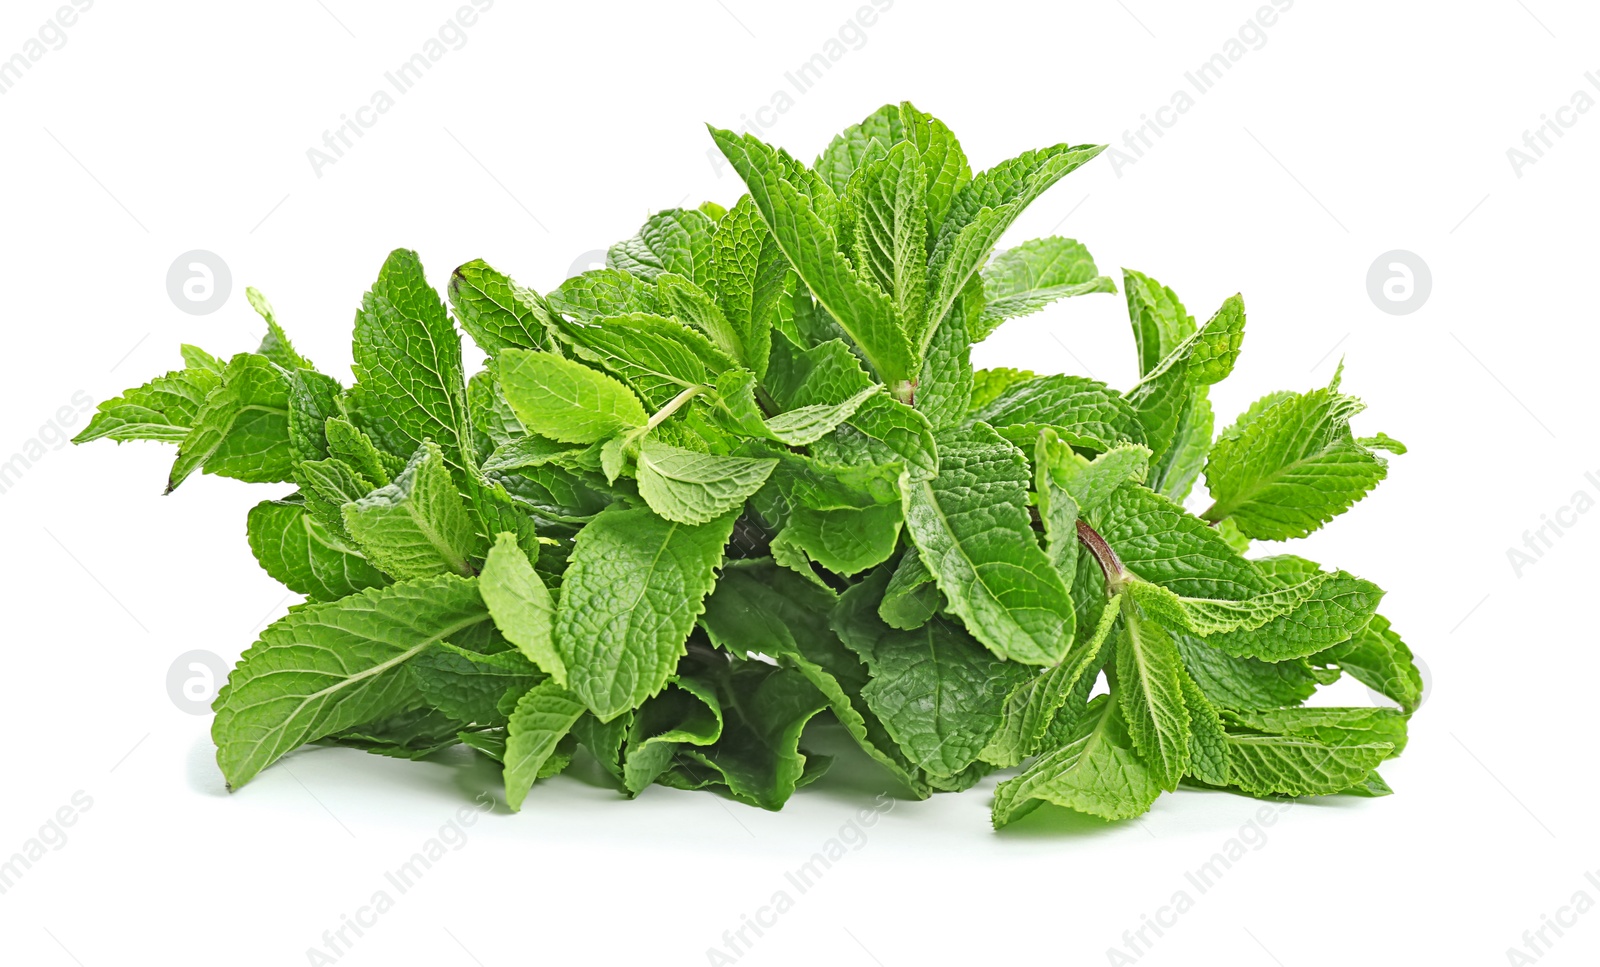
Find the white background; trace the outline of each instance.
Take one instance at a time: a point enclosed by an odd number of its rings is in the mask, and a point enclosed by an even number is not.
[[[0,858],[18,848],[81,789],[93,805],[0,901],[7,964],[296,964],[479,791],[500,792],[495,770],[469,760],[414,764],[340,750],[303,751],[229,796],[210,758],[209,717],[185,714],[167,696],[168,665],[193,648],[233,658],[292,601],[254,563],[243,536],[246,509],[283,488],[196,476],[171,498],[159,496],[172,450],[156,444],[59,446],[88,421],[73,401],[101,400],[177,365],[180,341],[225,355],[252,348],[261,333],[242,288],[260,286],[303,353],[347,380],[349,323],[389,249],[416,247],[436,284],[477,256],[544,291],[585,253],[630,235],[651,209],[738,197],[738,177],[711,164],[703,122],[735,127],[786,88],[794,101],[764,133],[805,158],[881,103],[909,98],[949,122],[978,168],[1054,141],[1119,143],[1253,16],[1257,2],[893,3],[805,94],[785,79],[855,15],[855,0],[771,6],[751,0],[591,5],[498,3],[335,164],[315,173],[306,153],[450,19],[457,3],[290,0],[277,4],[95,3],[0,100],[0,264],[6,295],[0,451],[38,457],[2,494],[6,774],[0,802]],[[1141,964],[1495,964],[1581,890],[1599,902],[1600,837],[1592,825],[1597,515],[1563,512],[1581,492],[1600,499],[1594,408],[1597,110],[1583,115],[1519,178],[1506,153],[1600,71],[1594,5],[1547,1],[1297,3],[1132,166],[1100,158],[1043,196],[1009,240],[1059,233],[1085,241],[1105,272],[1136,266],[1174,287],[1201,319],[1237,290],[1250,311],[1245,351],[1233,378],[1212,392],[1221,423],[1265,391],[1321,386],[1345,357],[1345,388],[1369,401],[1357,432],[1386,431],[1412,446],[1373,495],[1297,550],[1388,587],[1383,609],[1427,665],[1433,682],[1404,758],[1384,768],[1396,796],[1296,804],[1203,896],[1185,879],[1257,814],[1254,800],[1190,791],[1163,797],[1145,819],[1114,825],[1043,813],[999,835],[988,828],[991,780],[970,793],[897,804],[738,961],[751,964],[1097,963],[1182,889],[1194,900]],[[844,764],[777,814],[656,787],[632,803],[582,775],[540,783],[518,816],[498,805],[339,961],[348,964],[699,963],[884,786],[869,766]],[[1126,386],[1135,367],[1121,296],[1096,296],[1012,323],[979,351],[979,363],[1083,373]],[[232,270],[232,297],[209,316],[180,312],[165,290],[169,265],[193,248],[216,252]],[[1391,249],[1414,251],[1432,268],[1432,296],[1408,316],[1380,312],[1365,287],[1369,265]],[[57,5],[13,0],[0,9],[0,58],[23,50]],[[1600,953],[1600,913],[1585,913],[1540,962],[1587,965]],[[1519,575],[1506,552],[1557,512],[1574,524]],[[1338,686],[1327,701],[1369,703],[1364,688]]]

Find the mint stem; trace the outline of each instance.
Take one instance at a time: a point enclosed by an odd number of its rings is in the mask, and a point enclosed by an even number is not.
[[[1077,538],[1091,552],[1102,571],[1109,589],[1114,593],[1126,582],[1127,574],[1115,552],[1105,540],[1086,521],[1079,519],[1076,525]]]

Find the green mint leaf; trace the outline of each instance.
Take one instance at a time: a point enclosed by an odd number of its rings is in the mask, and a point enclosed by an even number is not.
[[[875,111],[861,122],[851,126],[834,137],[815,162],[813,168],[835,195],[843,195],[856,171],[872,160],[884,157],[892,146],[906,138],[906,129],[900,105],[886,104]]]
[[[474,260],[460,266],[453,272],[447,291],[449,301],[462,327],[482,350],[491,357],[508,348],[547,350],[551,348],[549,331],[552,324],[551,315],[537,294],[518,285],[506,275],[494,269],[482,260]]]
[[[807,757],[797,746],[806,724],[829,703],[800,673],[758,662],[735,661],[731,670],[722,678],[720,696],[724,714],[724,733],[714,747],[704,750],[686,745],[680,747],[681,770],[687,771],[692,782],[702,783],[712,777],[726,785],[729,794],[740,801],[769,810],[780,809],[798,786],[820,774],[807,769],[814,763],[826,763],[826,757]]]
[[[598,317],[619,315],[633,312],[660,313],[661,305],[655,286],[645,279],[614,269],[596,269],[568,279],[546,297],[547,304],[562,316],[577,322],[586,322]]]
[[[974,384],[970,408],[974,411],[980,410],[992,402],[1013,385],[1038,378],[1036,372],[1004,367],[997,368],[981,369],[974,371]]]
[[[360,552],[310,514],[302,503],[272,500],[260,503],[250,510],[247,521],[247,535],[252,552],[265,571],[292,591],[320,601],[335,600],[365,589],[389,584],[389,579],[370,564]]]
[[[430,442],[424,444],[394,481],[343,507],[345,526],[369,560],[386,573],[400,580],[451,572],[467,576],[475,573],[470,561],[481,556],[481,543],[440,448]]]
[[[646,508],[628,508],[614,503],[579,532],[556,610],[555,642],[567,670],[569,687],[603,722],[632,709],[662,688],[684,652],[684,643],[711,587],[736,515],[695,526],[669,522]]]
[[[1035,463],[1036,473],[1047,470],[1051,484],[1065,491],[1083,516],[1103,504],[1128,481],[1142,483],[1148,472],[1150,456],[1148,449],[1139,444],[1122,444],[1096,455],[1092,460],[1079,454],[1064,442],[1054,430],[1047,428],[1040,431]]]
[[[512,533],[500,533],[487,554],[479,579],[480,592],[498,630],[530,661],[560,685],[566,684],[566,668],[553,642],[554,606],[549,592]]]
[[[1187,713],[1190,733],[1189,765],[1188,774],[1205,783],[1225,787],[1231,780],[1227,736],[1221,716],[1194,680],[1180,669],[1180,684]]]
[[[1208,520],[1232,519],[1244,535],[1255,539],[1276,540],[1306,536],[1360,500],[1387,475],[1387,463],[1353,438],[1348,420],[1363,408],[1360,402],[1331,386],[1303,394],[1278,394],[1258,402],[1240,420],[1219,435],[1206,466],[1206,482],[1215,503],[1202,515]]]
[[[1092,293],[1116,292],[1115,280],[1100,275],[1087,248],[1075,240],[1052,236],[1032,240],[995,255],[982,270],[980,276],[985,299],[984,310],[971,334],[974,341],[982,341],[1005,321],[1037,312],[1059,299]]]
[[[212,734],[217,746],[217,760],[230,788],[238,788],[281,756],[307,742],[414,707],[419,696],[404,664],[431,646],[488,619],[474,581],[453,575],[441,575],[359,592],[336,601],[310,605],[292,612],[268,627],[243,655],[216,699]]]
[[[150,440],[181,444],[189,434],[206,399],[220,382],[220,371],[193,367],[171,372],[99,405],[88,426],[73,438],[74,444],[104,438],[121,442],[129,440]]]
[[[914,376],[912,350],[892,300],[855,271],[842,251],[835,231],[816,210],[815,203],[785,177],[786,167],[773,149],[751,136],[711,128],[714,139],[745,182],[779,246],[811,293],[853,340],[882,381],[894,388]]]
[[[728,414],[734,428],[746,435],[770,440],[789,446],[809,446],[835,430],[853,415],[868,400],[883,391],[876,383],[837,404],[813,404],[792,409],[769,418],[765,417],[755,397],[755,377],[747,370],[730,370],[717,378],[717,404]]]
[[[288,410],[288,428],[291,456],[297,462],[328,458],[327,422],[331,419],[343,417],[343,389],[336,379],[309,369],[299,369],[289,373]]]
[[[899,111],[904,139],[915,146],[920,155],[927,182],[928,240],[930,247],[942,224],[955,193],[971,179],[971,169],[959,141],[944,123],[917,109],[909,102],[902,102]]]
[[[1328,745],[1308,736],[1240,734],[1227,735],[1230,779],[1243,791],[1256,796],[1309,796],[1334,794],[1364,782],[1371,771],[1393,752],[1393,746],[1387,742]]]
[[[1317,663],[1332,663],[1364,684],[1400,705],[1408,713],[1420,706],[1424,685],[1421,675],[1414,662],[1412,653],[1383,616],[1374,614],[1368,624],[1350,640],[1311,657]]]
[[[520,696],[546,677],[516,651],[483,654],[440,641],[414,657],[407,665],[420,694],[429,705],[460,723],[497,728],[507,724],[510,708]]]
[[[230,361],[220,380],[195,415],[193,427],[181,444],[166,487],[169,494],[196,470],[250,482],[272,482],[290,480],[294,468],[288,428],[289,382],[285,371],[262,355],[239,354]]]
[[[972,275],[984,264],[997,242],[1025,208],[1060,179],[1100,153],[1104,146],[1070,146],[1063,144],[1031,151],[977,174],[955,194],[931,250],[928,319],[941,320]]]
[[[370,438],[361,430],[343,418],[331,417],[324,423],[324,433],[327,455],[340,460],[347,464],[360,476],[378,486],[386,485],[391,482],[390,464],[391,458],[377,450]]]
[[[1300,704],[1313,694],[1317,685],[1317,678],[1304,660],[1269,662],[1251,658],[1238,658],[1224,653],[1200,638],[1178,633],[1175,640],[1190,676],[1213,706],[1230,709],[1261,709]]]
[[[225,367],[225,361],[199,347],[183,343],[180,347],[180,353],[186,368],[207,371],[220,376]]]
[[[1023,454],[987,426],[941,436],[939,477],[922,482],[901,481],[907,532],[952,609],[977,639],[1001,658],[1036,665],[1054,664],[1063,657],[1074,629],[1074,612],[1068,589],[1035,539],[1027,512],[1028,463]]]
[[[519,810],[534,782],[544,775],[548,762],[557,754],[559,745],[585,711],[583,704],[565,689],[553,682],[543,682],[523,694],[510,716],[507,731],[503,770],[507,803],[512,812]]]
[[[628,730],[625,761],[622,775],[625,789],[635,797],[671,767],[682,746],[710,746],[721,737],[723,729],[722,709],[714,686],[689,675],[680,675],[659,694],[646,701],[633,716]]]
[[[1328,707],[1324,706],[1257,710],[1229,710],[1222,715],[1230,727],[1272,734],[1311,737],[1329,745],[1385,742],[1393,746],[1391,755],[1397,756],[1402,753],[1407,742],[1407,714],[1398,709],[1369,707]]]
[[[1062,746],[1041,756],[1022,774],[997,786],[991,817],[997,829],[1033,811],[1040,802],[1049,802],[1110,821],[1144,814],[1163,790],[1155,775],[1136,752],[1117,700],[1104,694],[1091,701]]]
[[[743,506],[744,502],[764,484],[778,461],[774,459],[755,459],[699,453],[646,439],[641,446],[636,471],[640,495],[658,515],[670,521],[693,525],[705,524]]]
[[[931,575],[923,565],[917,549],[913,546],[906,549],[891,574],[878,606],[879,618],[892,629],[913,630],[920,627],[936,614],[943,601]]]
[[[1214,430],[1214,418],[1207,387],[1195,386],[1190,388],[1187,398],[1177,418],[1170,443],[1151,468],[1148,481],[1152,489],[1180,504],[1187,498],[1200,474],[1210,449]]]
[[[887,584],[887,573],[879,571],[873,578],[848,592],[842,605],[849,617],[834,624],[842,640],[866,662],[871,676],[861,695],[911,762],[936,777],[954,777],[975,762],[1002,722],[1003,707],[1013,688],[1030,676],[1028,667],[997,658],[953,622],[934,619],[911,631],[897,630],[878,620],[875,608],[852,607],[854,596],[879,597]]]
[[[584,323],[558,323],[558,331],[575,356],[600,366],[631,387],[651,409],[660,409],[688,387],[712,382],[718,374],[733,370],[735,360],[714,345],[704,334],[673,318],[646,313],[631,313],[617,316],[597,316]]]
[[[265,296],[253,287],[247,287],[246,292],[247,301],[267,324],[268,331],[256,352],[288,371],[301,370],[315,370],[314,365],[296,352],[287,336],[276,320],[274,311]]]
[[[908,142],[896,143],[886,155],[861,167],[851,181],[848,198],[857,215],[854,256],[857,266],[890,297],[913,345],[921,343],[921,333],[928,324],[926,313],[928,205],[926,177],[918,149]]]
[[[689,324],[704,335],[720,354],[732,361],[746,361],[746,352],[739,333],[724,315],[711,293],[684,277],[673,273],[664,273],[657,277],[657,292],[665,312]]]
[[[1140,272],[1124,269],[1124,290],[1137,351],[1141,379],[1149,374],[1197,329],[1195,323],[1171,289]]]
[[[459,471],[468,463],[462,433],[469,426],[459,338],[442,302],[427,281],[417,254],[406,250],[396,250],[388,257],[374,285],[364,297],[355,321],[354,364],[356,383],[351,392],[356,421],[385,452],[402,455],[414,453],[427,439],[436,442],[452,469]]]
[[[771,343],[771,331],[776,320],[779,301],[783,295],[788,266],[751,196],[745,195],[718,223],[712,241],[716,301],[744,352],[744,363],[759,381],[765,375]]]
[[[920,799],[927,796],[927,788],[860,693],[869,680],[865,664],[839,640],[830,622],[838,598],[832,590],[767,561],[730,563],[708,601],[701,622],[714,644],[736,655],[764,654],[801,673],[826,699],[835,716],[861,748]],[[854,594],[844,609],[872,606],[870,594]]]
[[[843,430],[818,442],[812,454],[839,463],[864,463],[901,460],[917,480],[934,476],[938,471],[938,455],[932,427],[921,413],[885,395],[876,395],[863,402],[848,420],[848,428],[856,431],[853,438]],[[775,335],[767,380],[764,385],[777,405],[785,410],[820,404],[837,405],[875,384],[843,342],[833,339],[803,351],[784,335]]]
[[[963,291],[950,312],[933,333],[925,355],[915,395],[916,409],[924,415],[936,431],[961,425],[968,418],[972,403],[974,375],[971,359],[971,324],[983,307],[981,286],[974,280]]]
[[[1122,624],[1116,640],[1115,664],[1119,698],[1130,735],[1158,785],[1169,791],[1174,790],[1189,766],[1191,732],[1182,689],[1183,670],[1181,658],[1170,634],[1142,613],[1131,597],[1122,603]]]
[[[1046,734],[1065,705],[1084,705],[1095,680],[1095,674],[1104,663],[1107,642],[1120,614],[1121,600],[1114,596],[1103,610],[1097,623],[1079,622],[1079,638],[1062,662],[1046,669],[1016,687],[1007,698],[1001,725],[983,751],[982,758],[995,766],[1011,767],[1039,751],[1046,741]]]
[[[529,431],[560,442],[588,444],[646,424],[648,417],[638,398],[622,383],[583,364],[547,353],[508,349],[499,357],[498,374],[504,394],[517,417]]]
[[[1118,392],[1093,379],[1057,373],[1014,384],[974,414],[977,419],[994,427],[1014,443],[1032,445],[1040,428],[1050,426],[1072,445],[1105,450],[1121,443],[1143,443],[1143,430],[1136,411]]]
[[[711,280],[712,244],[715,221],[699,210],[673,208],[660,211],[650,216],[635,236],[612,246],[607,255],[607,267],[656,282],[663,273],[675,273],[702,287]]]

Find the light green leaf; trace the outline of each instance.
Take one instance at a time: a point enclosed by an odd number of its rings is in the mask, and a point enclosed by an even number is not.
[[[1242,532],[1253,539],[1276,540],[1306,536],[1360,500],[1387,475],[1386,462],[1352,437],[1348,420],[1363,408],[1360,402],[1331,386],[1303,394],[1278,395],[1259,402],[1242,418],[1218,437],[1206,467],[1207,486],[1215,502],[1202,516],[1211,522],[1232,518]]]
[[[425,702],[461,724],[494,727],[505,726],[511,708],[519,697],[546,677],[525,658],[514,650],[485,654],[439,641],[415,657],[407,665]]]
[[[646,508],[627,508],[614,503],[580,531],[564,578],[556,614],[555,641],[568,673],[569,688],[604,722],[636,707],[664,685],[684,651],[684,643],[715,581],[714,575],[733,527],[735,513],[696,527],[667,521]]]
[[[973,393],[970,408],[974,411],[980,410],[996,399],[1013,385],[1038,378],[1035,372],[1005,367],[975,370]]]
[[[264,570],[291,590],[317,600],[331,601],[371,587],[380,587],[389,583],[389,579],[372,566],[359,552],[309,514],[303,504],[289,501],[265,501],[253,507],[248,516],[247,535],[252,551]]]
[[[482,350],[491,357],[508,348],[547,350],[552,348],[550,332],[553,318],[537,294],[518,285],[506,275],[494,269],[482,260],[474,260],[457,268],[452,275],[448,288],[448,298],[462,327]]]
[[[719,352],[730,360],[744,360],[746,351],[738,332],[723,314],[712,294],[686,278],[675,273],[661,273],[656,279],[658,296],[661,300],[664,312],[689,324],[704,335]]]
[[[1407,712],[1414,711],[1421,703],[1424,685],[1422,677],[1413,660],[1412,652],[1382,615],[1374,614],[1368,624],[1348,641],[1311,657],[1317,663],[1334,663],[1343,671],[1374,690],[1396,702]]]
[[[393,482],[343,507],[345,526],[369,560],[385,572],[400,580],[448,572],[473,575],[471,560],[481,555],[481,544],[439,447],[430,442],[424,444]]]
[[[566,685],[566,668],[553,642],[554,608],[549,591],[518,544],[515,534],[500,533],[486,556],[479,581],[480,591],[498,629],[523,655],[560,685]]]
[[[835,195],[843,195],[856,171],[872,160],[883,157],[893,145],[905,139],[906,130],[900,105],[886,104],[875,111],[861,122],[851,126],[832,139],[813,166],[820,177],[832,190]]]
[[[1022,453],[981,424],[969,431],[947,433],[940,438],[941,473],[931,481],[912,482],[908,476],[901,483],[907,532],[950,606],[976,638],[1001,658],[1037,665],[1055,664],[1064,656],[1074,630],[1074,612],[1068,589],[1035,539],[1026,509],[1028,465]]]
[[[194,427],[182,442],[168,479],[168,494],[196,470],[250,482],[276,482],[290,479],[294,468],[288,428],[289,382],[285,371],[262,355],[239,354],[230,361],[218,385],[212,390],[194,418]]]
[[[1082,706],[1095,682],[1096,674],[1105,661],[1106,643],[1120,615],[1121,600],[1113,596],[1095,623],[1080,622],[1078,639],[1062,662],[1046,669],[1014,688],[1005,705],[1002,724],[983,751],[982,759],[999,767],[1011,767],[1039,751],[1052,724],[1064,707],[1070,704]]]
[[[1333,794],[1362,783],[1373,769],[1392,753],[1393,746],[1387,742],[1329,745],[1305,736],[1268,735],[1239,735],[1230,733],[1227,737],[1231,781],[1246,793],[1259,796],[1308,796]]]
[[[1163,789],[1154,774],[1136,752],[1116,699],[1103,694],[1090,702],[1087,711],[1078,718],[1066,744],[1041,756],[1022,774],[997,786],[992,811],[993,824],[997,829],[1029,813],[1043,800],[1110,821],[1135,817],[1147,811]]]
[[[976,175],[956,193],[931,250],[929,263],[931,295],[928,312],[929,320],[941,320],[972,275],[984,264],[996,243],[1025,208],[1060,179],[1100,153],[1104,146],[1070,146],[1063,144],[1030,151]]]
[[[363,723],[393,715],[416,705],[420,697],[404,664],[430,646],[485,621],[489,618],[474,581],[449,574],[359,592],[340,600],[301,607],[269,626],[243,655],[216,699],[212,734],[217,746],[217,760],[230,789],[238,788],[278,758],[305,743]]]
[[[641,446],[637,462],[637,479],[640,495],[658,515],[668,520],[691,525],[705,524],[741,507],[746,499],[763,485],[777,464],[777,459],[755,459],[699,453],[646,439]]]
[[[1190,732],[1189,774],[1206,783],[1220,786],[1229,784],[1231,776],[1226,735],[1221,717],[1192,678],[1180,669],[1180,683],[1187,712]]]
[[[1131,737],[1157,783],[1165,790],[1174,790],[1189,766],[1191,732],[1181,684],[1184,676],[1181,658],[1169,633],[1142,614],[1133,599],[1127,597],[1122,604],[1122,624],[1116,642],[1115,664],[1119,697]]]
[[[636,312],[660,314],[661,304],[654,285],[642,278],[616,269],[607,268],[587,271],[566,281],[546,297],[547,302],[559,315],[576,322],[586,322],[598,317],[616,316]]]
[[[788,269],[787,263],[763,220],[752,196],[746,195],[718,223],[712,240],[716,299],[724,317],[736,334],[744,352],[743,364],[760,380],[765,375],[771,342],[771,334]]]
[[[1143,443],[1143,431],[1134,408],[1116,391],[1098,381],[1073,375],[1057,374],[1013,384],[974,414],[975,418],[1007,433],[1013,443],[1024,440],[1031,446],[1040,427],[1052,427],[1071,444],[1105,450],[1124,442]]]
[[[711,278],[712,240],[715,222],[699,210],[672,208],[651,215],[635,236],[612,246],[607,255],[607,266],[655,282],[664,273],[675,273],[700,286],[708,284]]]
[[[191,368],[170,372],[139,387],[127,390],[120,396],[101,403],[87,427],[72,439],[75,444],[102,438],[109,438],[117,441],[140,440],[180,443],[188,436],[207,397],[220,384],[220,373],[207,368]]]
[[[598,316],[582,323],[559,323],[557,330],[576,356],[604,368],[632,388],[651,409],[660,409],[687,387],[712,382],[717,375],[734,369],[734,360],[713,345],[706,336],[676,320],[643,312],[614,316]]]
[[[1296,705],[1310,697],[1316,689],[1317,679],[1304,660],[1269,662],[1251,658],[1237,658],[1221,651],[1200,638],[1177,633],[1175,639],[1187,670],[1209,702],[1218,707],[1232,709],[1254,709]]]
[[[1100,275],[1088,250],[1079,241],[1053,236],[1028,241],[1015,248],[996,254],[980,272],[985,302],[983,313],[972,333],[973,341],[982,341],[1004,321],[1037,312],[1058,299],[1093,293],[1116,292],[1115,280]]]
[[[955,193],[971,180],[971,171],[965,154],[958,140],[944,123],[917,109],[909,101],[900,103],[899,110],[904,139],[914,145],[920,154],[927,181],[928,239],[930,247],[942,224]]]
[[[543,773],[547,763],[556,752],[558,745],[585,711],[584,706],[569,692],[552,681],[536,685],[521,697],[510,717],[504,759],[504,780],[508,807],[513,811],[519,810],[533,784]]]
[[[818,302],[827,310],[861,350],[870,365],[891,389],[914,376],[912,350],[892,300],[854,270],[841,250],[835,231],[815,210],[814,202],[785,177],[785,166],[772,148],[750,135],[741,137],[729,131],[711,128],[713,138],[746,183],[778,245]]]
[[[1141,378],[1149,374],[1185,340],[1196,331],[1195,323],[1173,291],[1145,274],[1124,268],[1124,290],[1139,360],[1139,371]]]
[[[247,301],[267,324],[268,330],[256,353],[267,358],[287,371],[304,369],[314,370],[314,365],[296,352],[284,331],[278,323],[270,303],[260,291],[252,287],[247,287],[246,292]]]
[[[622,383],[583,364],[547,353],[510,349],[499,356],[498,375],[506,398],[522,424],[530,431],[561,442],[591,444],[623,431],[644,426],[648,418],[638,398]]]
[[[417,253],[398,249],[390,255],[372,289],[364,296],[355,324],[353,369],[357,380],[351,392],[357,424],[370,434],[380,449],[395,454],[412,454],[426,439],[436,442],[454,472],[462,472],[471,459],[461,433],[469,429],[459,336],[436,292],[428,284]]]
[[[692,676],[679,674],[661,693],[646,701],[632,718],[628,732],[623,777],[625,787],[631,795],[637,795],[671,766],[681,746],[709,746],[721,737],[723,726],[722,708],[714,687]]]
[[[850,181],[849,199],[857,215],[854,256],[859,269],[891,297],[912,345],[920,345],[922,330],[929,324],[926,316],[928,207],[926,177],[918,149],[906,141],[889,148],[887,155],[863,165]]]

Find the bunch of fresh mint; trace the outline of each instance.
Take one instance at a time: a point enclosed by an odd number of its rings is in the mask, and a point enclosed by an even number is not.
[[[1351,432],[1360,403],[1337,386],[1267,395],[1216,435],[1207,391],[1234,368],[1246,316],[1236,295],[1198,326],[1171,290],[1137,271],[1123,275],[1141,380],[1126,392],[1083,377],[972,367],[969,350],[1003,323],[1064,297],[1116,291],[1080,243],[1053,236],[992,253],[1022,208],[1101,149],[1057,144],[974,173],[949,128],[908,104],[886,106],[835,138],[811,167],[747,134],[710,132],[750,190],[730,208],[665,209],[609,252],[607,268],[586,272],[541,296],[477,260],[456,269],[448,288],[454,323],[411,251],[394,251],[355,316],[353,385],[345,387],[296,352],[259,293],[249,293],[268,330],[260,349],[224,360],[186,345],[185,366],[104,404],[79,438],[175,442],[169,492],[196,471],[294,487],[249,512],[249,545],[265,571],[306,598],[247,649],[215,701],[218,764],[235,789],[289,751],[316,740],[414,758],[460,743],[503,763],[507,801],[518,808],[535,780],[563,770],[581,746],[632,796],[652,784],[713,789],[769,809],[821,774],[829,759],[800,751],[806,726],[825,711],[910,794],[966,789],[994,770],[1025,767],[997,788],[993,822],[1002,826],[1045,800],[1108,819],[1134,817],[1183,782],[1265,796],[1387,793],[1374,767],[1401,751],[1422,684],[1407,648],[1376,611],[1380,588],[1293,555],[1247,559],[1249,541],[1303,537],[1350,507],[1384,477],[1396,440]],[[1400,707],[1304,707],[1314,690],[1348,673]],[[466,378],[456,322],[490,358],[486,369]],[[1213,502],[1197,517],[1181,506],[1202,470]]]

